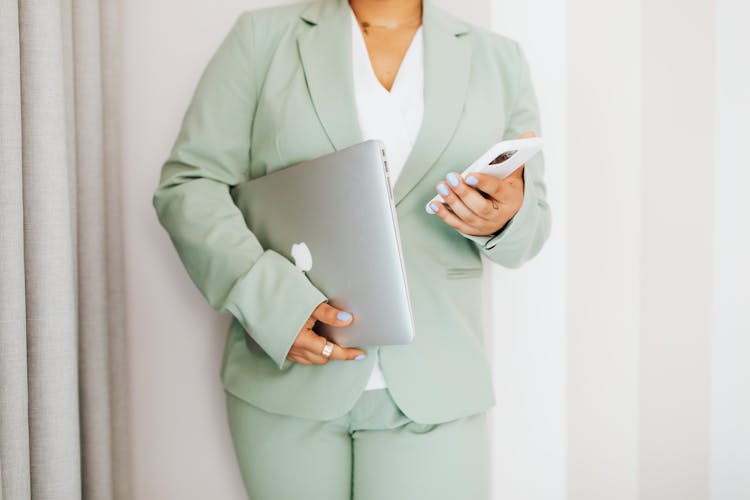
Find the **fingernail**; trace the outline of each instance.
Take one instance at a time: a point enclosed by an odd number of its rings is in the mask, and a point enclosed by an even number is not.
[[[365,354],[361,354],[357,356],[353,359],[357,360],[361,360],[366,358]]]
[[[446,177],[452,186],[458,186],[459,182],[458,177],[454,172],[449,172]]]
[[[431,202],[429,206],[431,210],[435,213],[438,211],[438,206]]]
[[[438,191],[439,191],[441,195],[447,195],[449,192],[449,190],[446,185],[441,183],[441,184],[438,185]]]
[[[472,176],[470,176],[466,179],[466,183],[472,185],[478,184],[477,183],[478,181],[476,177]]]
[[[337,318],[342,321],[347,321],[351,318],[351,314],[350,313],[341,311],[337,314]]]

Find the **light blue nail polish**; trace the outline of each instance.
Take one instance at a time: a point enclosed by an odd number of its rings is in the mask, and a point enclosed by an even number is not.
[[[472,185],[476,185],[478,182],[477,178],[473,176],[469,176],[466,180],[466,183]]]
[[[340,311],[337,316],[339,320],[344,321],[348,321],[351,317],[351,313]]]
[[[438,206],[433,203],[432,203],[429,205],[433,212],[434,213],[436,213],[438,210]]]
[[[365,359],[366,356],[363,354],[361,354],[357,356],[353,359],[357,360],[360,360]]]
[[[453,172],[449,172],[446,177],[450,184],[455,187],[458,186],[459,182],[458,176]]]
[[[446,185],[441,183],[441,184],[438,185],[438,191],[439,191],[441,195],[447,195],[449,192],[449,190]]]

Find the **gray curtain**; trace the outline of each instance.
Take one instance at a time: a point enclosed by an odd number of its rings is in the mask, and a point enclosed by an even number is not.
[[[0,499],[130,499],[130,463],[128,432],[127,350],[125,331],[118,137],[118,64],[117,2],[110,1],[0,0]]]

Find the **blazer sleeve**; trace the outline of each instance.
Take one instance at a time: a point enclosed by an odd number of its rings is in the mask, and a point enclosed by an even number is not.
[[[160,181],[151,199],[160,223],[165,228],[188,274],[207,301],[216,310],[233,314],[247,332],[264,350],[281,370],[286,366],[286,356],[298,333],[317,305],[328,299],[290,260],[271,249],[264,249],[248,227],[241,212],[232,200],[229,188],[249,179],[250,138],[257,97],[259,75],[253,65],[252,18],[248,10],[240,14],[204,69],[185,114],[173,148],[161,169]]]
[[[494,262],[509,268],[517,268],[539,253],[550,232],[551,220],[544,179],[544,154],[540,152],[527,162],[524,168],[524,198],[519,210],[496,234],[480,236],[469,235],[459,231],[462,235],[473,242],[480,252]],[[529,67],[525,56],[519,45],[515,43],[517,55],[517,90],[503,139],[514,139],[526,131],[533,131],[536,135],[541,136],[539,112],[537,100],[531,80]]]

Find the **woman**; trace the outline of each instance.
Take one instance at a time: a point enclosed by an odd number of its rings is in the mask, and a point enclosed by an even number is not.
[[[482,338],[481,255],[505,267],[517,267],[538,253],[550,232],[541,154],[503,182],[482,174],[463,180],[456,174],[497,141],[540,132],[537,105],[525,59],[516,42],[457,20],[425,0],[325,0],[242,12],[203,72],[152,201],[192,280],[215,309],[232,313],[220,374],[226,393],[230,431],[246,489],[252,500],[319,499],[488,499],[489,459],[486,412],[495,403],[490,369]],[[370,138],[383,139],[389,157],[402,246],[416,330],[412,345],[342,348],[312,331],[316,320],[343,328],[357,319],[335,307],[286,256],[260,246],[231,197],[232,186],[303,160],[320,156]],[[428,215],[423,205],[438,192],[447,200]]]

